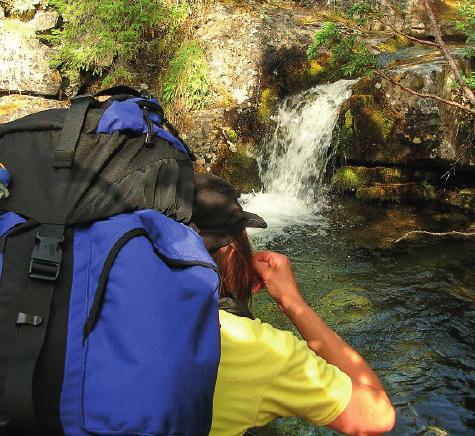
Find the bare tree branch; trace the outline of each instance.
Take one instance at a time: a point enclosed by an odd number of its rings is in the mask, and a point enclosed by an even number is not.
[[[396,244],[404,240],[416,239],[418,235],[427,235],[433,237],[451,238],[464,240],[469,239],[475,239],[475,232],[460,232],[456,231],[446,232],[433,232],[418,230],[408,232],[401,237],[392,242]]]
[[[456,80],[462,89],[465,95],[470,102],[475,108],[475,94],[466,83],[463,79],[460,69],[444,43],[441,31],[434,13],[429,3],[429,0],[424,0],[424,6],[429,17],[437,46],[438,46],[442,54],[447,61],[454,74]]]
[[[436,100],[445,104],[455,107],[471,114],[475,116],[475,109],[465,106],[457,102],[443,98],[439,96],[434,94],[422,93],[414,90],[403,85],[397,81],[393,78],[387,75],[380,70],[375,70],[374,73],[380,77],[399,87],[405,91],[411,94],[422,98],[426,98]]]
[[[390,24],[378,18],[375,18],[375,20],[384,26],[388,27],[394,32],[410,40],[422,45],[425,45],[437,48],[440,47],[434,42],[417,38],[410,35],[397,29],[397,28]]]

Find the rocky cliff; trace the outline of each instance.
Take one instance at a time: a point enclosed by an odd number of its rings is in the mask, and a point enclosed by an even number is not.
[[[228,178],[243,191],[260,188],[257,165],[254,157],[257,146],[272,124],[272,114],[283,97],[327,80],[331,77],[324,52],[318,60],[309,61],[305,53],[314,32],[326,21],[332,19],[349,32],[355,31],[347,22],[320,3],[278,0],[252,1],[223,0],[210,3],[206,11],[188,24],[189,32],[205,52],[210,89],[208,101],[204,108],[187,113],[177,121],[187,140],[199,155],[198,170],[211,170]],[[360,167],[404,168],[405,176],[398,183],[420,183],[417,177],[406,174],[409,167],[413,174],[422,166],[431,169],[426,181],[430,186],[442,175],[460,168],[468,174],[463,183],[468,185],[475,162],[470,125],[465,115],[440,103],[410,95],[394,84],[374,78],[360,80],[341,114],[337,136],[339,165],[350,164]],[[61,23],[60,16],[43,0],[2,0],[0,4],[0,96],[0,121],[4,122],[43,108],[63,106],[68,102],[57,99],[65,94],[66,82],[57,71],[51,69],[48,60],[53,50],[42,40],[42,35]],[[373,23],[373,30],[367,37],[386,48],[390,53],[381,56],[385,63],[391,63],[390,76],[404,86],[448,97],[454,97],[453,79],[444,59],[435,52],[419,51],[415,48],[395,49],[391,42],[391,36]],[[421,0],[405,0],[398,11],[386,7],[394,27],[422,37],[428,36],[429,30]],[[457,36],[452,24],[455,3],[434,0],[438,17],[447,36]],[[156,78],[161,72],[155,70],[152,78],[139,75],[139,69],[132,85],[146,85],[154,91]],[[417,194],[395,195],[390,198],[404,199]],[[402,191],[412,191],[407,186]]]

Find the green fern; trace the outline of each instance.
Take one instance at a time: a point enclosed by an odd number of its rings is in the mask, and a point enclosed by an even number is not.
[[[160,0],[50,0],[50,4],[56,8],[63,18],[64,23],[61,29],[52,31],[50,35],[46,37],[57,50],[51,59],[52,66],[60,69],[63,74],[71,79],[78,79],[81,73],[87,71],[100,76],[109,71],[110,75],[105,81],[111,82],[115,77],[122,80],[126,78],[130,80],[130,74],[126,73],[123,66],[115,72],[114,61],[119,58],[121,65],[133,62],[150,43],[153,37],[167,38],[169,34],[181,24],[188,13],[187,9],[183,5],[177,8],[173,7],[168,7]]]

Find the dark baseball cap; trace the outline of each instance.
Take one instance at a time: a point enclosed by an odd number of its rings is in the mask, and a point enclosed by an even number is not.
[[[228,244],[239,235],[242,230],[247,227],[262,228],[266,228],[267,224],[264,219],[256,214],[244,211],[238,201],[238,194],[231,184],[220,178],[211,174],[195,173],[194,178],[194,194],[192,223],[195,224],[204,240],[206,246],[209,251],[214,251]]]

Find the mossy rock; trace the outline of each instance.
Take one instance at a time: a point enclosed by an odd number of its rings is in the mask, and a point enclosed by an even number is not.
[[[272,88],[266,88],[262,90],[260,97],[257,113],[257,117],[258,121],[262,124],[266,124],[270,116],[276,109],[278,102],[278,94],[276,90]]]
[[[316,59],[306,60],[299,63],[289,64],[286,68],[288,86],[291,90],[294,86],[291,84],[304,84],[307,86],[311,86],[317,83],[319,78],[327,72],[326,65],[326,58],[322,57],[321,59]]]
[[[369,142],[377,144],[383,144],[387,142],[391,134],[394,124],[394,118],[380,107],[373,103],[373,99],[369,96],[365,95],[359,95],[350,99],[351,110],[355,129],[357,131],[360,138],[364,138],[366,142]]]
[[[441,193],[440,198],[442,203],[471,211],[471,212],[475,213],[475,188],[467,188],[459,190],[454,190],[446,192]]]
[[[362,187],[366,187],[382,183],[400,183],[403,179],[403,175],[401,169],[397,168],[383,167],[346,166],[345,166],[337,169],[331,180],[333,189],[340,192],[354,191]]]
[[[385,41],[377,45],[378,49],[384,52],[389,53],[393,53],[402,48],[407,47],[411,45],[411,41],[407,37],[397,34]]]
[[[319,299],[317,310],[328,323],[333,326],[338,325],[356,323],[360,322],[367,318],[375,311],[372,303],[367,296],[362,295],[365,291],[358,288],[342,288],[332,290]]]
[[[423,200],[424,199],[424,191],[421,186],[415,183],[399,183],[394,184],[376,184],[373,186],[361,187],[356,190],[356,199],[363,201],[382,201],[399,202]]]
[[[241,193],[248,193],[261,190],[262,184],[259,175],[259,171],[257,161],[252,157],[247,155],[245,151],[239,148],[234,152],[230,150],[228,146],[221,146],[216,159],[211,169],[214,174],[223,178],[233,185],[236,190]]]
[[[373,78],[367,77],[363,77],[365,78],[361,78],[358,82],[354,84],[352,88],[354,97],[355,96],[364,95],[370,97],[374,91],[375,80]]]

